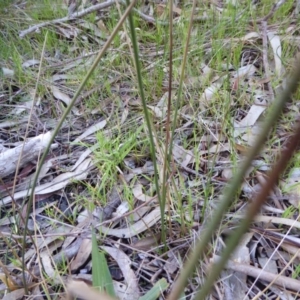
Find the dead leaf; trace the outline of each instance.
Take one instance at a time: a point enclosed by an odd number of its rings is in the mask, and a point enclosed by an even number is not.
[[[79,297],[85,300],[116,300],[105,293],[95,289],[92,287],[86,284],[85,282],[77,280],[72,280],[67,283],[67,288],[68,294],[77,297]]]
[[[139,221],[133,224],[126,228],[116,229],[106,228],[108,227],[103,226],[99,226],[99,230],[102,234],[115,236],[121,238],[129,238],[134,236],[145,231],[155,224],[156,223],[157,223],[160,218],[160,208],[156,208],[148,214]]]
[[[280,39],[280,36],[275,34],[275,33],[269,31],[267,34],[268,38],[272,48],[275,62],[275,72],[278,78],[280,78],[283,73],[282,62],[282,51]]]
[[[54,192],[59,190],[71,183],[75,180],[82,180],[86,179],[89,173],[89,168],[91,163],[91,159],[89,158],[88,158],[80,164],[74,172],[69,172],[63,173],[55,178],[50,182],[41,185],[36,187],[35,189],[35,193],[38,194],[45,194]],[[14,194],[13,196],[15,200],[19,199],[23,197],[27,197],[30,192],[30,188],[29,190],[21,191]],[[6,204],[11,203],[12,200],[10,195],[2,199],[2,205]]]
[[[77,143],[85,138],[90,135],[102,129],[106,126],[107,122],[107,120],[105,119],[91,126],[86,130],[78,137],[73,141],[73,143]]]
[[[106,251],[117,263],[123,274],[124,278],[126,282],[127,288],[122,298],[124,300],[135,300],[139,299],[140,295],[138,281],[135,274],[131,268],[131,261],[129,258],[124,252],[119,249],[111,247],[105,246],[101,246],[100,248]]]
[[[72,271],[75,271],[81,267],[87,260],[91,253],[92,249],[92,243],[91,239],[83,239],[78,252],[75,258],[71,263],[71,265],[70,267]]]
[[[152,201],[150,200],[154,198],[147,195],[145,195],[142,189],[144,187],[140,184],[137,184],[133,187],[132,192],[135,198],[139,200],[145,202],[150,201]]]
[[[19,289],[18,289],[6,294],[3,298],[2,300],[20,300],[24,299],[25,293],[25,289],[23,288]]]
[[[135,243],[131,244],[131,248],[132,247],[136,249],[146,251],[150,250],[154,247],[158,245],[160,241],[161,233],[158,233],[144,238],[142,238]]]

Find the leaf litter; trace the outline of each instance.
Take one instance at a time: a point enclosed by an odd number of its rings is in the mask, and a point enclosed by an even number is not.
[[[256,13],[261,9],[266,13],[256,20],[248,19],[244,29],[236,35],[225,30],[221,38],[209,29],[205,34],[207,43],[199,43],[199,22],[207,22],[211,17],[201,8],[197,12],[190,50],[191,67],[187,72],[183,101],[180,107],[175,129],[167,214],[169,221],[167,250],[160,245],[160,212],[153,183],[153,164],[150,157],[147,132],[139,130],[136,140],[129,147],[125,140],[144,124],[140,101],[131,66],[124,63],[131,60],[125,32],[119,32],[120,43],[111,46],[100,70],[80,97],[56,138],[42,169],[35,191],[35,201],[28,228],[32,234],[35,244],[27,237],[25,255],[27,283],[33,296],[42,297],[57,292],[63,300],[67,293],[93,300],[99,296],[87,283],[91,283],[91,228],[96,228],[100,248],[106,251],[107,263],[111,271],[116,292],[120,299],[138,299],[163,279],[169,284],[161,292],[161,299],[167,294],[202,227],[218,200],[219,196],[260,129],[267,110],[285,84],[284,77],[291,66],[296,52],[299,27],[295,15],[297,6],[286,10],[288,15],[276,23],[276,13],[286,1],[280,1],[267,9],[260,3],[255,3],[252,8]],[[2,248],[8,250],[1,254],[1,280],[0,293],[3,299],[21,299],[25,294],[20,271],[21,261],[19,240],[22,236],[24,224],[20,219],[24,214],[33,176],[47,140],[94,58],[96,49],[103,44],[111,32],[115,1],[83,1],[81,6],[53,6],[60,17],[41,23],[21,24],[19,34],[22,39],[34,43],[46,27],[56,36],[57,46],[54,52],[50,48],[43,59],[42,77],[38,78],[41,51],[20,56],[20,66],[5,57],[0,57],[1,70],[0,99],[3,108],[0,115],[1,143],[0,163],[1,181],[0,239]],[[246,299],[262,297],[296,299],[299,292],[299,222],[298,218],[299,198],[299,165],[296,157],[228,263],[213,291],[215,299]],[[258,191],[266,173],[284,146],[299,110],[298,101],[291,101],[286,108],[284,116],[260,156],[256,158],[244,181],[241,191],[210,246],[214,255],[207,254],[206,261],[196,273],[205,275],[209,270],[209,260],[217,260],[231,227],[235,227],[253,196]],[[142,64],[148,75],[149,109],[152,113],[158,162],[162,164],[165,134],[167,87],[167,62],[161,59],[165,47],[150,38],[143,40],[141,34],[140,47]],[[139,25],[153,35],[157,34],[157,26],[164,26],[166,5],[152,2],[146,5],[138,4],[136,9]],[[229,22],[227,13],[232,6],[239,11],[236,21],[246,15],[242,8],[244,4],[231,1],[230,3],[209,3],[221,22]],[[179,27],[189,7],[178,3],[174,9],[174,25]],[[191,298],[202,279],[196,276],[189,281],[185,294],[187,300]],[[8,5],[8,12],[16,17],[25,7],[14,10]],[[67,43],[71,50],[66,52],[59,45]],[[214,17],[210,26],[215,29],[219,25]],[[43,87],[36,92],[35,86],[37,79]],[[172,99],[175,99],[177,83],[175,79]],[[175,40],[176,47],[180,49],[182,41]],[[223,58],[216,57],[220,48]],[[38,10],[33,2],[28,7]],[[88,17],[91,12],[95,13],[95,19]],[[19,74],[28,78],[27,83]]]

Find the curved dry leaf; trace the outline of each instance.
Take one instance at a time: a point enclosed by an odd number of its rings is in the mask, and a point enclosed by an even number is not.
[[[127,300],[135,300],[139,299],[140,293],[139,288],[138,281],[133,271],[130,266],[131,266],[131,261],[129,258],[124,252],[119,249],[106,246],[101,246],[101,249],[105,250],[118,264],[119,267],[123,274],[127,287],[125,292],[122,298],[120,299]]]
[[[25,111],[30,111],[34,104],[34,100],[26,96],[22,98],[22,105],[20,105],[15,108],[11,111],[11,115],[19,115]]]
[[[247,281],[247,275],[241,272],[237,272],[229,269],[223,271],[222,274],[224,277],[225,286],[232,287],[233,285],[236,289],[231,290],[230,294],[232,295],[233,299],[244,299],[245,294],[248,292]],[[250,254],[249,249],[247,246],[254,234],[253,232],[249,233],[246,233],[241,240],[232,255],[230,259],[236,262],[243,263],[250,266]]]
[[[105,235],[110,235],[115,236],[121,238],[129,238],[147,230],[157,222],[160,220],[160,208],[158,207],[154,209],[154,210],[144,217],[139,221],[133,224],[129,227],[120,229],[111,229],[104,226],[99,226],[99,231]]]
[[[130,210],[130,207],[129,203],[124,201],[124,202],[121,203],[117,208],[115,212],[114,214],[113,212],[113,217],[120,217],[126,213]]]
[[[141,239],[137,241],[137,242],[130,245],[132,247],[139,250],[147,251],[158,245],[160,241],[161,235],[161,233],[158,233]]]
[[[141,219],[145,214],[151,210],[151,207],[147,206],[143,206],[139,208],[132,214],[132,220],[136,222],[137,221]]]
[[[11,120],[5,121],[1,123],[0,124],[0,128],[4,128],[13,126],[27,122],[28,122],[29,116],[29,115],[25,116],[23,118],[19,118],[15,120]]]
[[[74,260],[72,261],[71,266],[70,265],[72,271],[74,271],[80,268],[87,260],[91,253],[92,249],[92,243],[91,239],[84,239],[81,244],[78,252]]]
[[[45,194],[54,192],[63,188],[74,181],[75,180],[83,180],[87,178],[90,164],[92,159],[88,158],[80,164],[74,172],[67,172],[60,175],[55,178],[52,182],[46,183],[36,187],[35,190],[35,194]],[[13,195],[14,200],[20,199],[29,195],[31,191],[31,189],[26,190],[18,192]],[[12,196],[7,196],[2,199],[1,204],[4,205],[12,202]]]
[[[213,98],[214,94],[215,95],[222,85],[224,80],[225,80],[225,75],[214,82],[210,87],[206,88],[204,92],[201,96],[199,100],[201,104],[206,105],[204,106],[208,105]]]
[[[276,74],[278,77],[283,73],[282,70],[282,56],[281,58],[282,51],[280,39],[280,37],[272,32],[268,32],[267,35],[273,51],[275,63],[275,70]]]
[[[43,268],[49,278],[51,278],[52,282],[53,280],[55,284],[60,284],[63,282],[58,273],[57,270],[56,270],[53,268],[51,260],[48,254],[48,253],[45,252],[40,254],[40,258],[42,262]]]
[[[192,151],[184,149],[184,148],[178,145],[174,145],[172,149],[172,153],[175,159],[179,162],[180,162],[181,166],[185,167],[195,161]]]
[[[102,129],[106,126],[107,122],[107,120],[105,119],[91,126],[82,134],[73,141],[73,143],[77,143],[93,133]]]
[[[123,295],[125,294],[127,289],[127,285],[122,283],[118,281],[113,280],[113,284],[115,293],[116,294],[118,299],[122,299]],[[89,284],[92,285],[92,275],[90,274],[78,274],[76,275],[71,275],[71,279],[72,277],[75,281],[80,280],[85,280],[83,281]]]
[[[66,94],[61,91],[55,86],[51,86],[52,92],[54,97],[63,102],[68,106],[71,103],[72,99]],[[73,106],[72,109],[71,109],[74,114],[78,116],[81,115],[79,111],[76,107]]]
[[[246,34],[242,39],[242,41],[248,41],[253,39],[257,39],[261,38],[261,35],[259,33],[255,32],[250,32]]]
[[[263,270],[274,274],[278,274],[278,268],[276,260],[272,259],[271,259],[268,257],[262,257],[258,255],[256,259],[257,259],[260,265]]]
[[[85,300],[116,300],[103,292],[101,292],[86,284],[85,282],[77,280],[71,280],[71,281],[67,283],[67,288],[68,294],[77,297],[79,297]]]
[[[137,184],[133,187],[132,191],[135,198],[139,200],[144,202],[148,201],[152,201],[150,200],[154,198],[149,196],[148,196],[143,193],[142,188],[143,186],[141,184]]]
[[[10,291],[14,291],[19,289],[24,286],[23,285],[22,280],[16,277],[15,278],[12,276],[8,274],[2,273],[0,273],[0,279],[6,286]]]
[[[88,156],[95,150],[100,146],[97,144],[96,144],[91,147],[87,149],[82,153],[81,154],[74,166],[71,169],[71,171],[74,171]]]
[[[265,101],[266,100],[262,101],[261,105],[252,105],[246,116],[238,123],[240,127],[244,127],[247,131],[248,127],[249,127],[254,125],[262,113],[266,110],[267,106],[267,102]]]
[[[252,64],[248,64],[250,65],[243,66],[238,69],[235,73],[233,77],[237,79],[241,79],[246,76],[249,76],[247,77],[254,75],[257,70],[257,68]]]
[[[148,108],[151,109],[155,116],[155,117],[159,118],[163,118],[165,116],[165,112],[164,114],[163,111],[158,107],[150,105],[147,105]]]
[[[23,63],[22,66],[24,68],[33,67],[31,66],[39,65],[40,63],[40,61],[35,59],[30,59],[32,60],[28,60]]]
[[[6,294],[2,299],[3,300],[14,300],[25,299],[23,298],[25,295],[25,289],[23,288],[19,289],[18,289]]]

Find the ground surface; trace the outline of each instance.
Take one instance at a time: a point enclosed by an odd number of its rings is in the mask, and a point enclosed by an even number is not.
[[[122,3],[109,2],[106,7],[82,14],[85,9],[96,6],[101,1],[64,1],[0,1],[0,65],[2,72],[0,87],[1,196],[0,209],[0,252],[3,283],[0,287],[1,299],[25,299],[21,273],[23,248],[26,265],[26,279],[32,299],[65,299],[65,282],[71,277],[92,283],[92,252],[91,229],[95,227],[98,247],[104,251],[117,295],[124,299],[138,299],[163,278],[161,299],[167,295],[193,244],[218,203],[224,187],[241,164],[245,154],[259,132],[267,111],[286,84],[285,77],[292,68],[299,50],[300,36],[299,3],[291,1],[205,1],[196,6],[182,94],[176,119],[172,124],[175,128],[166,206],[167,247],[160,242],[161,218],[154,181],[154,168],[150,153],[149,134],[145,124],[127,23],[121,28],[60,129],[45,160],[36,188],[33,208],[28,206],[28,196],[41,153],[97,54],[110,35],[125,9]],[[233,263],[226,268],[212,290],[211,299],[297,299],[300,288],[292,279],[299,279],[299,193],[300,167],[297,153],[232,258]],[[165,146],[169,69],[168,5],[151,1],[136,4],[135,21],[145,95],[151,117],[160,185]],[[253,198],[292,132],[295,120],[299,118],[299,92],[286,105],[282,117],[246,176],[242,187],[208,248],[207,255],[184,291],[187,300],[193,296],[209,269],[209,259],[221,252],[228,236],[237,225],[247,205]],[[192,3],[178,2],[174,8],[172,103],[171,121],[175,118],[174,111]],[[22,243],[27,209],[30,215],[27,227],[31,235]],[[274,274],[287,281],[271,283]],[[29,148],[23,146],[25,140],[33,142]],[[79,17],[67,18],[77,12]]]

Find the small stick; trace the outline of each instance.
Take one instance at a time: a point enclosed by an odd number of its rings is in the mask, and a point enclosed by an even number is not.
[[[62,18],[53,20],[38,24],[28,28],[29,29],[24,30],[19,33],[19,37],[22,38],[26,35],[30,33],[34,32],[43,27],[50,25],[58,24],[61,23],[76,19],[82,17],[95,11],[103,9],[113,5],[116,1],[120,1],[118,0],[108,0],[108,1],[98,4],[92,6],[79,12],[73,13],[72,15]]]

